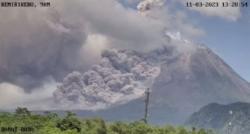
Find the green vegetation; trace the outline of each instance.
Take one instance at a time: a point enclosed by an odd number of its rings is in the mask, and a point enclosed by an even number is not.
[[[0,133],[3,134],[62,134],[212,134],[212,131],[206,131],[202,129],[198,130],[193,129],[193,130],[186,129],[182,127],[177,128],[170,126],[154,126],[146,124],[140,121],[135,122],[131,123],[118,122],[108,123],[103,120],[98,118],[92,119],[81,119],[77,118],[75,114],[71,112],[67,112],[66,116],[60,117],[54,113],[47,112],[43,115],[39,115],[33,114],[26,108],[17,108],[15,113],[0,113]]]

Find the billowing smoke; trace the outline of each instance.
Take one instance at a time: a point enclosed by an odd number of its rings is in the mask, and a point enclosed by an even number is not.
[[[55,81],[51,78],[47,78],[49,79],[44,80],[42,86],[38,87],[34,90],[32,90],[29,94],[27,93],[26,92],[24,88],[18,86],[11,83],[4,82],[0,84],[0,102],[1,110],[12,110],[18,106],[24,107],[28,107],[31,110],[49,110],[53,109],[56,105],[55,106],[54,102],[52,98],[52,95],[55,90],[57,85]]]
[[[147,61],[146,57],[143,56],[143,54],[135,53],[134,51],[124,50],[108,50],[104,52],[103,51],[101,63],[93,66],[90,70],[82,74],[78,72],[74,72],[68,75],[63,81],[62,85],[58,87],[58,88],[54,95],[56,99],[62,107],[60,108],[75,109],[97,109],[106,107],[112,104],[123,103],[128,101],[142,96],[146,88],[144,83],[149,83],[155,79],[160,73],[160,66],[154,65]]]
[[[103,50],[112,48],[121,49],[129,49],[141,51],[149,51],[163,45],[171,45],[164,31],[168,30],[179,29],[182,35],[198,36],[203,32],[185,21],[185,14],[178,13],[177,18],[175,13],[169,12],[164,0],[144,0],[137,3],[139,11],[136,9],[124,7],[118,0],[107,0],[103,1],[97,0],[76,0],[72,1],[64,0],[50,2],[52,7],[46,8],[1,8],[0,11],[0,74],[0,84],[5,84],[2,86],[1,95],[12,91],[16,93],[20,93],[20,96],[28,96],[38,92],[33,91],[45,87],[47,92],[46,79],[52,79],[53,83],[61,82],[64,76],[74,71],[80,72],[82,78],[90,72],[83,73],[91,68],[91,65],[103,62],[95,67],[91,69],[95,76],[93,79],[101,79],[99,76],[102,69],[97,68],[103,65],[106,59],[110,59],[111,68],[104,66],[110,72],[114,71],[111,79],[121,79],[118,87],[116,82],[112,85],[113,80],[108,84],[85,84],[85,88],[80,88],[86,91],[84,99],[89,98],[92,89],[96,88],[100,89],[99,95],[94,95],[93,98],[106,105],[115,102],[124,101],[117,98],[111,98],[112,102],[106,102],[105,97],[100,99],[101,93],[104,96],[115,94],[114,96],[123,96],[126,101],[126,97],[134,97],[138,95],[131,96],[132,92],[140,94],[139,91],[143,88],[144,76],[140,76],[137,71],[141,69],[146,71],[142,73],[150,72],[150,66],[154,70],[155,66],[142,62],[137,61],[138,66],[133,63],[127,64],[113,61],[104,53],[104,60],[100,57]],[[118,51],[118,53],[119,60],[129,62],[120,57],[128,55]],[[109,92],[105,93],[99,88],[106,85]],[[120,90],[124,90],[124,93],[120,94],[113,90],[115,87]],[[7,83],[17,88],[8,88],[4,89]],[[140,14],[144,10],[150,13],[147,15]],[[0,101],[5,102],[6,106],[8,102],[0,97]],[[63,91],[67,89],[67,84],[62,87]],[[131,62],[135,62],[137,57],[133,57]],[[31,102],[25,101],[28,104],[34,102],[31,98]],[[68,79],[70,75],[64,79],[64,83]],[[122,64],[119,68],[115,68],[115,66]],[[84,98],[79,98],[80,102]],[[14,107],[18,105],[10,104]],[[139,60],[143,61],[140,56]],[[132,88],[133,90],[127,93]]]
[[[165,1],[166,0],[145,0],[141,1],[137,6],[137,8],[140,12],[144,12],[150,10],[155,7],[160,7],[164,5]]]
[[[0,8],[0,17],[2,18],[0,22],[0,32],[1,30],[0,39],[0,82],[7,81],[18,85],[27,89],[30,89],[43,83],[41,83],[45,77],[52,76],[58,78],[76,69],[79,69],[78,63],[80,62],[79,51],[86,38],[83,22],[79,24],[74,22],[77,20],[66,20],[67,15],[53,10],[29,9],[10,9]]]
[[[1,19],[0,24],[0,82],[9,82],[25,88],[26,90],[30,90],[43,83],[40,82],[47,77],[50,76],[59,81],[67,74],[75,70],[82,71],[89,67],[94,62],[88,62],[89,47],[84,46],[92,43],[91,47],[96,49],[90,56],[98,59],[103,48],[99,51],[99,47],[95,47],[96,43],[85,42],[87,37],[90,41],[96,34],[99,38],[100,36],[109,40],[110,47],[123,48],[138,49],[142,48],[149,49],[156,47],[150,44],[161,44],[161,38],[157,35],[163,27],[156,21],[150,21],[146,18],[141,16],[135,11],[126,9],[117,2],[118,1],[112,0],[103,2],[101,7],[98,0],[82,0],[70,1],[71,2],[64,0],[52,2],[53,8],[0,8],[0,15]],[[90,61],[97,61],[96,59]]]

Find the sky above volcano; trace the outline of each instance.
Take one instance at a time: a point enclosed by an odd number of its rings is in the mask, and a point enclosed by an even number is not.
[[[250,14],[249,9],[244,9],[243,15],[240,19],[235,22],[229,22],[222,20],[215,20],[209,24],[206,18],[202,18],[200,19],[202,27],[207,31],[208,36],[207,36],[203,38],[204,43],[225,60],[225,62],[231,66],[238,74],[248,81],[250,81],[250,61],[249,63],[250,55],[250,21],[249,16]]]
[[[186,11],[190,14],[191,18],[197,21],[198,25],[202,27],[206,32],[206,36],[203,36],[200,40],[199,38],[199,42],[203,43],[209,47],[210,48],[223,59],[228,64],[241,76],[248,81],[250,81],[250,61],[249,63],[250,56],[250,52],[249,54],[250,48],[250,9],[249,7],[247,8],[241,8],[241,15],[237,20],[233,21],[229,21],[225,19],[213,17],[209,17],[201,15],[202,14]]]
[[[219,8],[213,7],[215,8],[201,7],[186,7],[186,2],[195,2],[198,0],[182,0],[184,1],[179,0],[175,1],[171,0],[167,0],[166,3],[171,6],[168,7],[173,11],[177,10],[181,12],[185,12],[185,16],[188,22],[195,26],[199,27],[205,34],[199,38],[194,39],[196,42],[201,43],[207,46],[211,49],[217,54],[238,73],[242,77],[246,80],[250,82],[250,61],[249,63],[250,55],[250,12],[249,1],[243,0],[241,1],[237,0],[233,0],[230,2],[247,2],[248,7]],[[128,2],[127,0],[120,0],[124,5],[134,9],[136,4],[139,0],[132,1]],[[215,0],[212,2],[223,2],[220,0]],[[201,0],[198,2],[206,2],[205,0]]]

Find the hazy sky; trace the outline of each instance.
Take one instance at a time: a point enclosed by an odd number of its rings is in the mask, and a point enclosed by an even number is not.
[[[192,19],[197,20],[197,21],[202,28],[206,31],[206,36],[200,39],[200,43],[201,42],[205,44],[215,52],[222,58],[240,75],[245,79],[250,82],[250,9],[249,7],[247,8],[242,8],[241,10],[241,14],[242,16],[236,21],[229,21],[224,19],[213,17],[209,17],[203,16],[197,13],[191,12],[189,12],[190,15]]]

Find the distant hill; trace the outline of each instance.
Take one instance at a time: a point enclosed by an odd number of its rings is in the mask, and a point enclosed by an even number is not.
[[[238,102],[237,103],[233,103],[228,105],[223,105],[215,103],[210,104],[200,109],[199,111],[192,114],[185,124],[189,126],[193,126],[199,128],[211,128],[216,130],[222,134],[233,134],[249,134],[250,130],[250,103],[246,103]]]

